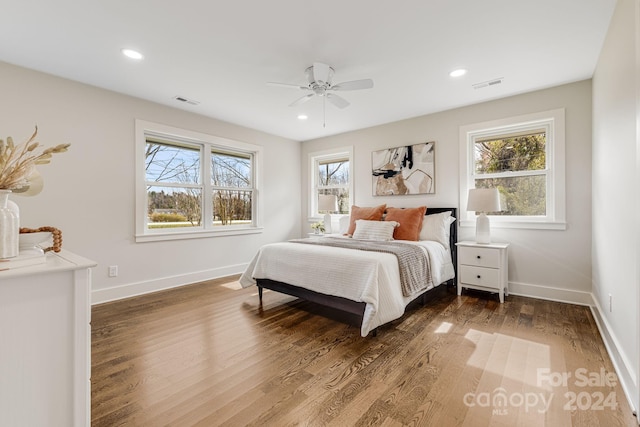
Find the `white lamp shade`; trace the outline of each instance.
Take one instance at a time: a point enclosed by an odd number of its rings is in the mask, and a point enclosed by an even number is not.
[[[501,210],[500,201],[500,195],[497,188],[478,188],[474,189],[470,189],[468,194],[467,211],[484,212],[496,212]]]
[[[338,210],[337,197],[336,195],[318,195],[318,212],[334,212]]]

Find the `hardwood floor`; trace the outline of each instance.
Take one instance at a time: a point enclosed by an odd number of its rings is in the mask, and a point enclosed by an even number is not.
[[[501,305],[495,295],[466,291],[459,298],[454,289],[442,286],[432,291],[427,306],[411,305],[403,318],[380,328],[377,337],[361,338],[355,320],[342,314],[266,290],[260,307],[256,288],[241,289],[232,277],[95,306],[92,315],[92,426],[307,426],[416,425],[433,426],[638,426],[619,384],[606,384],[616,376],[588,307],[510,296]]]

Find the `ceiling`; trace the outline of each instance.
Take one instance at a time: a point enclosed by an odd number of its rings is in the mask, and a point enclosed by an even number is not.
[[[617,0],[346,0],[238,0],[232,1],[210,0],[0,0],[3,21],[0,27],[0,60],[285,137],[302,141],[363,128],[584,79],[591,78]],[[304,70],[315,62],[327,63],[335,69],[334,83],[370,78],[375,82],[372,89],[339,93],[352,104],[341,110],[317,97],[295,108],[288,105],[305,93],[296,89],[268,86],[267,81],[307,85]],[[145,56],[140,62],[122,56],[121,48],[134,48]],[[475,90],[471,85],[504,77],[502,83]],[[457,79],[449,76],[450,70],[464,67],[469,73]],[[197,106],[175,100],[176,96],[195,101]],[[296,119],[301,112],[310,117],[303,121]]]

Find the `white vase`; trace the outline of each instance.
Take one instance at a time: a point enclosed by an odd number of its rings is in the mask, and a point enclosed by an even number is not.
[[[19,212],[18,207],[15,203],[9,204],[8,197],[12,190],[0,190],[0,258],[11,258],[17,256],[19,252]]]

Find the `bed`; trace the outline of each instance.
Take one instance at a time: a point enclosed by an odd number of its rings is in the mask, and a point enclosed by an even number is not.
[[[420,298],[425,304],[430,290],[444,283],[455,283],[456,251],[457,232],[455,222],[456,208],[428,208],[424,214],[418,241],[396,240],[388,242],[369,242],[369,236],[365,234],[365,239],[357,238],[359,229],[345,237],[341,234],[269,244],[260,248],[240,278],[240,283],[244,288],[257,285],[261,302],[264,289],[276,291],[357,315],[360,320],[360,332],[364,338],[370,333],[376,334],[378,327],[403,316],[407,304]],[[416,268],[403,269],[400,261],[403,257],[392,251],[387,252],[389,246],[399,246],[401,251],[409,251],[413,254],[423,253],[428,265],[426,280],[422,284],[422,276],[412,277],[414,288],[407,290],[407,275],[415,275]],[[377,225],[388,221],[356,221],[359,227]],[[375,249],[363,250],[359,245],[376,245]],[[384,208],[388,217],[391,208]],[[403,209],[396,212],[403,213],[410,211]],[[421,288],[416,287],[416,279]]]

